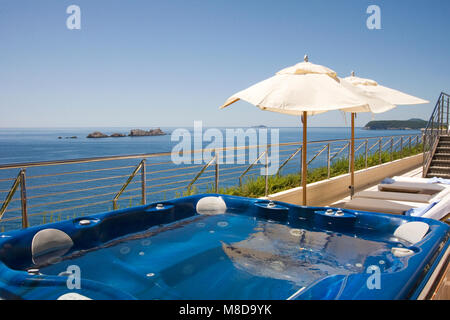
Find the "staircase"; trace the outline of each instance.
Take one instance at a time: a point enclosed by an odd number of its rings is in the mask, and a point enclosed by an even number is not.
[[[450,179],[450,133],[449,129],[450,103],[450,95],[442,92],[440,95],[423,135],[423,177],[436,177]]]
[[[441,135],[434,154],[427,172],[426,177],[439,177],[447,179],[450,179],[450,135]]]

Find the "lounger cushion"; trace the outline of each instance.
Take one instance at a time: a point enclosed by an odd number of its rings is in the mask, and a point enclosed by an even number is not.
[[[415,221],[414,222],[410,222],[403,224],[396,229],[394,233],[394,236],[398,238],[402,239],[414,244],[415,243],[419,242],[425,235],[428,231],[429,227],[429,225],[423,222]]]
[[[362,191],[354,195],[354,198],[361,198],[382,199],[387,200],[408,201],[425,203],[429,203],[432,197],[431,195],[423,194],[417,194],[401,192],[396,192],[374,191]]]
[[[400,204],[393,201],[385,200],[374,199],[364,198],[355,198],[345,203],[344,207],[348,209],[359,210],[364,211],[384,213],[397,214],[401,214],[416,206],[410,205]]]
[[[378,185],[378,189],[381,191],[404,192],[415,193],[436,193],[441,191],[446,188],[440,185],[424,183],[401,182],[393,182],[395,183],[385,184],[382,183]]]

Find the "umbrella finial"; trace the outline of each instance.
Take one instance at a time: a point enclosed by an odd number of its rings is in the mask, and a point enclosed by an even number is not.
[[[304,58],[304,62],[308,62],[309,59],[307,54],[305,54]]]
[[[353,70],[351,73],[352,78],[353,77],[355,76],[355,72]]]

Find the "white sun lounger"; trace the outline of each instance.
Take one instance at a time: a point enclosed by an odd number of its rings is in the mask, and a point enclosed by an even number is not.
[[[407,201],[425,203],[429,203],[433,196],[432,195],[424,194],[409,193],[401,192],[395,192],[373,191],[362,191],[355,194],[353,198],[364,198],[375,199],[388,200]]]
[[[404,202],[389,200],[385,200],[365,198],[355,198],[345,203],[344,207],[347,209],[351,209],[356,210],[382,213],[386,213],[403,215],[407,211],[413,208],[420,207],[424,203]]]
[[[394,177],[395,182],[390,184],[382,184],[378,185],[378,189],[383,191],[370,190],[357,193],[352,200],[346,203],[345,208],[364,211],[389,213],[396,214],[403,214],[409,210],[408,214],[415,216],[419,216],[438,220],[447,219],[450,212],[450,185],[435,183],[429,183],[430,179],[424,178],[402,177]],[[384,191],[385,190],[396,190],[394,191]]]

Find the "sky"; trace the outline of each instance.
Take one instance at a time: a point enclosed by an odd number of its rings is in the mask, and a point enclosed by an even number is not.
[[[256,125],[279,126],[297,126],[301,123],[298,117],[267,112],[241,101],[224,110],[217,109],[231,95],[273,75],[279,70],[302,61],[305,54],[309,55],[310,62],[327,66],[344,78],[355,70],[357,76],[374,79],[381,84],[429,100],[429,104],[399,107],[383,114],[358,114],[356,126],[364,126],[368,121],[419,118],[427,120],[441,91],[450,91],[450,42],[448,38],[450,27],[450,0],[409,1],[323,0],[121,0],[0,0],[0,128],[17,127],[163,127],[192,126],[195,120],[202,120],[205,127],[248,126]],[[310,117],[308,126],[350,126],[349,118],[336,111]],[[65,10],[71,5],[78,5],[81,11],[81,30],[71,30],[65,25],[69,15]],[[370,5],[379,5],[381,12],[381,29],[368,30],[366,23],[370,15],[366,11]]]

